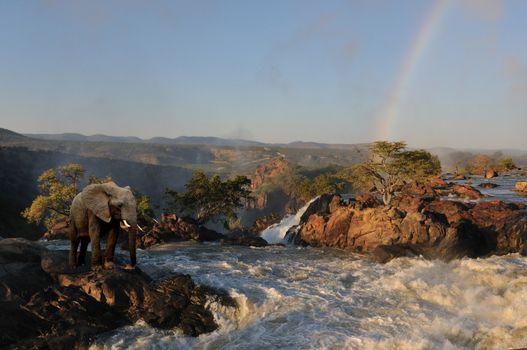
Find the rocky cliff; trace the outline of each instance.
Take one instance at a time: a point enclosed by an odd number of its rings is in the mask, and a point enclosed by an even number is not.
[[[235,301],[225,292],[208,287],[195,285],[190,276],[176,273],[161,281],[154,281],[138,268],[129,271],[118,267],[112,270],[90,271],[78,269],[72,271],[67,265],[67,251],[50,251],[37,243],[21,239],[2,239],[0,243],[0,316],[0,348],[63,349],[83,349],[88,347],[94,336],[123,326],[132,324],[141,319],[153,327],[165,329],[180,328],[185,335],[195,336],[215,330],[217,326],[212,314],[205,306],[212,300],[227,307],[237,308]]]

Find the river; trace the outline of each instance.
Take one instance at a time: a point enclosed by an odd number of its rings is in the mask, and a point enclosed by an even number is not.
[[[176,331],[156,330],[141,322],[98,337],[91,349],[384,349],[501,349],[527,347],[527,258],[517,254],[483,259],[463,259],[450,262],[430,261],[420,258],[398,258],[386,264],[374,263],[364,256],[334,249],[304,248],[289,245],[254,248],[185,242],[161,246],[147,251],[139,251],[139,266],[155,278],[162,278],[174,271],[190,274],[196,282],[226,289],[239,303],[238,311],[211,306],[220,328],[214,332],[195,338],[187,337]],[[523,201],[510,189],[515,179],[499,178],[492,180],[502,186],[484,192],[494,198]],[[264,235],[280,240],[285,226],[297,222],[296,217],[289,217]]]

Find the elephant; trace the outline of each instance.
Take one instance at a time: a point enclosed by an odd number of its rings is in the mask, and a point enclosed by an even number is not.
[[[98,269],[102,266],[106,269],[113,268],[113,259],[119,231],[120,228],[128,233],[128,238],[130,257],[130,268],[135,267],[137,261],[136,256],[136,243],[137,225],[136,200],[129,186],[122,188],[112,182],[88,185],[73,199],[70,210],[70,239],[71,245],[69,257],[69,262],[72,267],[84,265],[88,243],[91,241],[92,247],[91,265],[93,269]],[[101,259],[100,238],[107,233],[107,242],[103,265]],[[80,243],[80,251],[77,257],[77,250]]]

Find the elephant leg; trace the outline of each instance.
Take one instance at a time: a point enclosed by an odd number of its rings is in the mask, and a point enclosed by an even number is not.
[[[118,231],[116,228],[112,228],[109,232],[108,235],[106,248],[105,255],[105,264],[104,262],[105,267],[111,267],[113,264],[114,254],[118,236]]]
[[[92,251],[91,262],[92,268],[98,266],[102,265],[101,257],[100,238],[101,234],[101,230],[100,225],[96,216],[92,214],[89,220],[89,234],[92,246]]]
[[[82,236],[84,237],[79,237],[80,243],[80,251],[78,256],[77,265],[77,266],[81,266],[85,264],[85,260],[87,248],[90,240],[89,241],[89,237],[86,237]]]
[[[70,241],[70,246],[69,263],[71,267],[79,266],[78,265],[77,256],[77,252],[80,240],[80,237],[72,237]]]
[[[100,249],[101,251],[100,244],[100,237],[96,236],[98,237],[94,237],[91,239],[92,249],[91,263],[92,267],[101,265],[101,254]]]

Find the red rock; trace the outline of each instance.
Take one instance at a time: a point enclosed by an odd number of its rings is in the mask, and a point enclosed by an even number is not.
[[[254,174],[251,178],[251,189],[256,197],[247,204],[247,208],[256,211],[253,216],[264,216],[276,212],[282,215],[288,212],[298,204],[293,200],[291,195],[292,191],[292,185],[287,181],[280,181],[279,177],[290,169],[290,164],[284,157],[280,157],[271,160],[264,164],[258,166]]]
[[[159,223],[145,233],[137,236],[137,246],[143,249],[150,247],[157,244],[162,244],[177,241],[189,240],[204,241],[215,241],[224,238],[222,234],[198,225],[193,219],[179,217],[175,214],[162,214]]]
[[[436,188],[437,187],[443,187],[447,186],[447,185],[446,181],[439,176],[437,176],[430,179],[429,183],[432,187]]]
[[[264,183],[269,178],[273,178],[278,176],[284,172],[288,169],[290,165],[288,161],[284,158],[277,158],[272,160],[265,164],[258,166],[254,175],[251,180],[251,189],[254,190]]]
[[[485,178],[488,179],[494,178],[498,176],[498,174],[495,170],[491,169],[487,169],[485,173]]]
[[[363,194],[356,197],[356,203],[362,208],[373,208],[382,205],[382,203],[375,195],[371,194]]]
[[[515,184],[515,190],[518,191],[516,192],[527,193],[527,181],[520,181]]]
[[[405,212],[418,212],[422,210],[431,199],[431,197],[427,197],[408,195],[398,196],[393,202],[392,205]]]
[[[42,238],[47,240],[51,240],[64,239],[68,240],[70,239],[69,235],[70,231],[70,222],[68,218],[65,218],[58,220],[51,230],[45,233]]]
[[[281,216],[275,213],[272,213],[268,215],[260,218],[256,219],[252,229],[255,232],[260,232],[264,230],[270,226],[277,223],[281,221]]]
[[[451,192],[462,198],[474,199],[474,200],[482,198],[482,196],[481,192],[469,185],[460,185],[459,184],[452,186],[451,190]]]
[[[436,200],[429,203],[424,209],[425,212],[430,212],[444,215],[449,223],[457,222],[463,218],[463,213],[468,210],[468,205],[457,201],[445,200]]]
[[[329,211],[318,206],[319,210],[308,208],[309,216],[304,216],[292,241],[304,243],[314,246],[322,246],[335,247],[365,253],[377,252],[381,261],[398,254],[420,254],[430,258],[452,259],[453,258],[486,256],[490,254],[506,254],[512,252],[527,253],[527,209],[525,205],[493,201],[474,204],[443,200],[436,197],[403,195],[394,200],[392,207],[379,206],[373,207],[364,207],[357,201],[349,205],[340,204]]]

